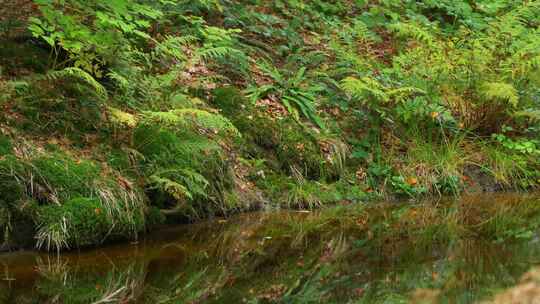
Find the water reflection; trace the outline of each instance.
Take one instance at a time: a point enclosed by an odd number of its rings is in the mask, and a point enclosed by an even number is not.
[[[0,303],[328,303],[399,303],[418,302],[419,297],[427,303],[471,303],[491,294],[495,290],[514,284],[521,274],[539,261],[540,243],[533,238],[514,238],[501,242],[494,238],[478,237],[470,233],[467,222],[482,229],[470,216],[490,212],[479,203],[464,200],[458,206],[473,205],[473,210],[455,211],[456,203],[429,205],[391,205],[383,207],[350,206],[309,213],[288,212],[241,215],[229,220],[215,220],[194,225],[163,229],[134,244],[112,245],[102,249],[66,253],[59,256],[28,252],[0,255]],[[522,206],[533,197],[499,197],[488,201],[509,206]],[[498,211],[479,223],[500,220]],[[456,228],[448,214],[459,214]],[[502,227],[510,227],[506,218]],[[511,214],[515,209],[502,209]],[[446,222],[440,221],[442,213]],[[500,229],[497,225],[488,229]]]

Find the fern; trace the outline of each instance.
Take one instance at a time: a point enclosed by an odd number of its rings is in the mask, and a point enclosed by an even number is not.
[[[480,91],[481,95],[485,98],[489,100],[502,100],[507,101],[510,105],[514,107],[514,108],[518,106],[519,100],[519,95],[517,91],[513,85],[505,83],[499,82],[487,82],[480,87]]]
[[[136,126],[137,124],[137,119],[135,115],[122,111],[113,107],[108,107],[109,118],[111,122],[118,125],[125,126],[132,128]]]
[[[197,56],[206,61],[215,60],[223,60],[229,57],[237,58],[241,61],[247,61],[244,53],[240,51],[230,47],[220,46],[222,47],[217,47],[205,48],[201,49],[197,52]]]
[[[413,23],[398,22],[398,23],[391,24],[387,26],[389,30],[396,33],[400,37],[408,38],[412,38],[420,42],[422,42],[428,46],[433,46],[435,39],[433,35],[429,32],[423,28]]]
[[[79,80],[85,83],[91,87],[102,100],[107,100],[108,98],[107,90],[97,81],[96,81],[94,77],[87,72],[79,68],[73,67],[69,67],[62,70],[51,71],[45,75],[47,80],[54,81],[61,79],[72,78]]]
[[[142,118],[145,123],[151,122],[152,123],[156,123],[162,126],[173,128],[181,128],[199,131],[209,131],[213,133],[223,132],[230,135],[236,136],[240,136],[240,134],[233,124],[228,119],[221,115],[208,112],[203,110],[195,109],[179,109],[166,112],[144,112]]]
[[[388,91],[388,95],[394,100],[397,102],[403,102],[409,99],[410,97],[418,95],[423,95],[427,94],[427,92],[421,89],[414,87],[400,87],[402,88],[393,89]]]
[[[525,110],[517,111],[511,114],[515,117],[521,118],[522,117],[528,119],[529,121],[536,122],[540,122],[540,110],[534,109],[527,109]]]
[[[385,91],[384,87],[380,83],[373,79],[369,77],[363,77],[362,79],[358,79],[353,77],[347,77],[341,81],[341,88],[346,92],[350,94],[355,98],[359,99],[363,99],[368,94],[374,97],[377,101],[385,103],[389,101],[390,97]]]
[[[158,57],[163,57],[167,56],[175,59],[179,61],[186,61],[186,55],[182,52],[183,48],[190,45],[195,43],[198,39],[194,36],[188,35],[179,37],[173,36],[165,36],[164,40],[160,42],[153,40],[156,42],[156,46],[153,52],[153,56]]]
[[[167,193],[177,200],[179,202],[184,202],[188,200],[192,200],[196,197],[203,198],[207,198],[207,194],[206,189],[209,185],[208,180],[200,174],[190,169],[185,168],[183,169],[176,169],[160,170],[150,176],[149,181],[150,179],[151,188],[158,189]]]
[[[324,123],[317,113],[315,103],[318,93],[323,88],[312,84],[305,88],[306,78],[306,68],[302,67],[288,77],[277,68],[266,61],[261,61],[257,66],[263,73],[272,78],[274,84],[267,84],[257,87],[253,86],[246,90],[246,95],[254,102],[261,98],[272,94],[277,96],[289,114],[291,114],[295,120],[299,121],[300,113],[306,118],[313,122],[320,128],[325,128]]]
[[[372,41],[374,40],[374,36],[365,23],[359,20],[355,20],[353,24],[353,29],[355,36],[359,39],[363,41]]]
[[[290,90],[289,95],[283,96],[282,101],[285,106],[290,113],[298,120],[299,118],[296,109],[291,106],[291,103],[295,105],[305,117],[309,119],[316,124],[320,129],[325,127],[323,122],[316,112],[315,104],[315,96],[309,93],[299,91],[295,90]]]
[[[192,199],[193,197],[186,187],[177,182],[173,181],[168,178],[158,176],[158,175],[154,174],[148,178],[151,186],[150,189],[158,189],[170,195],[178,201],[184,201],[187,199]]]

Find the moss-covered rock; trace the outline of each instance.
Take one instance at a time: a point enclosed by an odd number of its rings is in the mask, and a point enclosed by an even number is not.
[[[142,166],[146,180],[146,186],[153,204],[183,217],[193,218],[208,214],[221,213],[241,206],[225,204],[224,192],[233,188],[233,175],[231,167],[233,160],[233,156],[229,151],[232,138],[238,136],[236,129],[227,119],[222,116],[202,111],[193,111],[186,115],[186,111],[175,110],[168,112],[157,112],[147,115],[136,128],[134,132],[134,141],[136,149],[145,157]]]
[[[236,87],[224,87],[213,90],[212,103],[220,109],[223,114],[230,119],[242,135],[243,142],[241,148],[248,157],[271,159],[276,156],[279,165],[273,169],[282,171],[287,174],[299,173],[310,179],[315,180],[323,178],[336,179],[340,176],[343,168],[346,148],[337,138],[322,135],[300,124],[289,116],[274,120],[264,111],[249,102]]]
[[[255,155],[262,153],[253,145],[257,145],[265,149],[272,149],[276,147],[279,141],[278,136],[279,127],[275,125],[275,122],[267,115],[258,109],[243,95],[241,91],[234,87],[224,87],[213,90],[213,94],[212,103],[221,110],[221,113],[229,119],[239,131],[242,135],[243,140],[241,148],[247,152]]]
[[[325,161],[318,145],[312,134],[310,134],[304,130],[293,121],[286,119],[279,123],[280,128],[279,137],[279,144],[276,150],[277,156],[284,170],[291,173],[295,170],[310,179],[318,179],[323,177],[323,168]]]
[[[38,246],[52,249],[59,245],[69,248],[77,247],[81,247],[103,243],[108,233],[112,232],[115,228],[112,221],[108,217],[102,202],[98,199],[82,198],[75,198],[65,202],[61,206],[51,205],[40,207],[37,220],[39,227],[38,236]]]
[[[53,249],[54,248],[78,248],[100,244],[106,241],[133,236],[145,228],[145,221],[144,214],[139,212],[135,212],[133,217],[127,217],[120,214],[109,214],[106,206],[101,200],[94,198],[90,198],[78,197],[65,202],[61,205],[48,205],[39,207],[36,218],[38,229],[36,237],[38,242],[37,246],[41,248]]]
[[[9,155],[0,160],[0,205],[8,212],[10,221],[2,226],[11,228],[8,232],[15,236],[6,239],[21,239],[12,232],[39,228],[37,236],[38,247],[43,247],[60,249],[94,245],[113,238],[132,238],[145,229],[145,215],[147,208],[142,192],[131,182],[117,172],[88,159],[74,157],[62,152],[58,149],[54,152],[34,148],[28,144],[21,144],[20,151],[24,151],[23,155]],[[89,227],[93,225],[96,231],[91,232]]]
[[[95,163],[89,160],[78,160],[62,154],[54,153],[38,156],[30,161],[31,168],[25,168],[37,173],[35,182],[41,186],[41,190],[39,199],[46,200],[57,203],[81,195],[85,196],[91,194],[96,191],[93,184],[100,180],[101,168]]]

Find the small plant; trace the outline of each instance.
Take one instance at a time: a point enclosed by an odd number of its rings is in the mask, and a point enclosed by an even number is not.
[[[410,178],[410,180],[406,180],[403,176],[392,176],[390,179],[390,183],[395,190],[396,193],[404,195],[411,197],[418,197],[418,196],[426,193],[427,189],[422,186],[417,186],[416,183],[415,178]]]
[[[316,112],[316,100],[323,87],[313,85],[306,87],[306,69],[302,67],[295,73],[291,75],[285,75],[278,69],[274,67],[268,62],[263,62],[258,64],[263,73],[272,79],[273,83],[264,85],[259,87],[252,87],[247,90],[247,96],[254,102],[262,98],[271,97],[278,99],[285,107],[289,113],[294,119],[298,120],[301,114],[315,124],[320,128],[324,128],[324,124],[322,120]]]

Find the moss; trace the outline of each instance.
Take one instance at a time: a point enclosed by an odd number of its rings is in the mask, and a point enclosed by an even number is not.
[[[268,153],[253,146],[254,144],[265,150],[271,150],[277,157],[279,164],[278,169],[290,174],[293,167],[310,179],[317,179],[323,177],[326,163],[316,140],[316,135],[307,130],[289,117],[274,121],[264,112],[253,105],[243,96],[239,90],[233,87],[214,89],[212,102],[221,109],[222,113],[229,118],[242,134],[244,141],[243,150],[253,158],[268,158]]]
[[[65,231],[60,231],[62,236],[52,240],[53,243],[62,244],[64,241],[67,248],[80,247],[102,243],[107,232],[111,225],[107,217],[102,204],[99,200],[86,198],[76,198],[66,202],[60,206],[52,205],[40,207],[37,223],[40,227],[40,231],[43,235],[44,243],[46,236],[54,234],[54,230],[65,225]]]
[[[309,179],[319,179],[323,176],[325,161],[318,145],[313,135],[308,133],[292,120],[285,119],[279,123],[280,127],[279,145],[277,149],[277,157],[281,164],[282,168],[285,172],[290,172],[293,167]]]
[[[209,214],[226,212],[231,206],[226,205],[222,194],[233,187],[233,176],[231,168],[231,157],[225,149],[225,139],[215,138],[204,136],[192,131],[148,122],[141,125],[134,132],[134,142],[137,149],[145,157],[142,166],[145,175],[152,204],[167,209],[183,207],[177,211],[188,218],[199,217]]]
[[[276,204],[286,208],[309,208],[313,208],[319,206],[347,202],[357,203],[370,199],[369,195],[363,191],[360,186],[353,183],[351,178],[346,176],[335,182],[329,183],[321,181],[315,181],[303,179],[295,179],[282,174],[270,173],[263,178],[259,178],[254,180],[257,186],[268,196],[269,200]]]
[[[7,204],[12,204],[20,200],[24,197],[25,189],[18,180],[13,177],[12,173],[22,171],[24,167],[18,160],[14,155],[8,155],[3,158],[0,158],[0,201],[3,201]]]
[[[244,112],[253,108],[253,107],[238,88],[230,86],[228,87],[223,87],[213,90],[212,95],[212,103],[218,107],[226,117],[234,117]]]
[[[220,109],[223,115],[230,119],[231,121],[241,133],[243,137],[243,147],[246,152],[253,155],[257,155],[261,156],[261,152],[257,150],[257,145],[268,150],[274,148],[278,145],[278,138],[279,128],[271,118],[265,113],[256,108],[253,104],[249,102],[241,92],[241,91],[234,87],[224,87],[213,90],[213,94],[212,103]]]
[[[145,229],[145,218],[146,206],[140,190],[128,180],[112,169],[106,169],[89,159],[77,159],[57,149],[53,152],[33,150],[30,146],[23,148],[25,155],[20,158],[10,155],[0,160],[0,201],[3,201],[11,214],[25,220],[14,222],[12,231],[18,231],[27,227],[41,227],[37,234],[38,246],[55,247],[61,250],[67,246],[86,246],[104,241],[104,239],[127,238],[134,236]],[[83,236],[77,236],[77,229],[86,229],[85,222],[79,222],[79,216],[89,216],[88,206],[93,206],[100,216],[93,219],[97,229],[103,216],[107,218],[108,232],[105,238],[98,241],[97,237],[85,237],[89,232],[81,232]],[[65,226],[61,221],[63,214],[71,215],[69,226]],[[75,206],[83,206],[85,214],[74,212]],[[56,222],[52,221],[57,215]]]
[[[285,205],[287,200],[286,195],[293,182],[292,178],[282,174],[273,172],[272,171],[266,172],[265,170],[265,175],[261,176],[254,180],[255,184],[259,188],[263,191],[270,201],[277,205]]]
[[[0,157],[4,156],[5,155],[11,154],[13,149],[11,141],[9,138],[1,134],[0,135]]]
[[[101,133],[109,132],[109,124],[104,123],[103,107],[95,93],[90,88],[81,85],[76,81],[58,81],[53,84],[46,80],[29,82],[17,97],[25,102],[14,102],[11,106],[10,111],[17,114],[6,117],[9,124],[27,134],[46,136],[59,135],[68,139],[75,145],[82,147],[89,139]]]
[[[111,218],[107,213],[107,208],[100,199],[79,197],[70,200],[59,206],[55,205],[49,205],[40,207],[36,221],[39,228],[38,235],[38,242],[46,243],[50,237],[54,246],[73,248],[89,246],[103,243],[106,240],[117,237],[124,237],[131,231],[133,223],[125,218],[115,219]],[[135,216],[135,225],[140,231],[145,220],[140,216]],[[57,231],[60,236],[55,238]]]
[[[168,164],[175,164],[183,167],[200,168],[204,162],[212,157],[212,155],[223,153],[221,147],[216,143],[196,134],[190,133],[177,133],[171,130],[165,129],[155,125],[145,124],[136,129],[134,135],[134,142],[137,150],[143,154],[146,159],[155,163]]]
[[[129,172],[128,173],[135,174],[132,162],[130,156],[127,152],[120,149],[112,149],[110,150],[106,149],[100,150],[100,154],[105,156],[107,164],[112,168],[123,173]]]
[[[92,185],[96,180],[100,179],[101,168],[93,162],[88,160],[77,160],[62,154],[51,154],[42,156],[32,160],[31,164],[37,174],[36,178],[38,183],[48,188],[49,194],[55,194],[58,200],[66,200],[79,195],[86,196],[91,194],[96,189],[92,189]]]
[[[354,183],[352,178],[346,177],[342,178],[333,184],[337,193],[339,193],[340,200],[348,201],[350,202],[357,203],[363,201],[369,200],[370,196],[361,188],[361,186]]]

